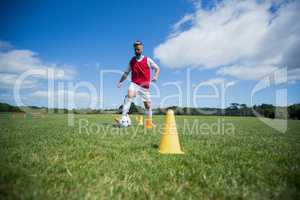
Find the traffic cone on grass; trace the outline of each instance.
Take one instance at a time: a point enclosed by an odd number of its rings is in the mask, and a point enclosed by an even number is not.
[[[151,129],[152,127],[152,119],[151,118],[147,116],[146,121],[145,128],[147,129]]]
[[[184,153],[181,149],[179,141],[179,139],[177,131],[175,118],[173,110],[168,109],[167,114],[165,120],[165,125],[161,139],[159,147],[159,152],[163,154],[184,154]]]
[[[144,124],[143,121],[143,116],[142,115],[138,115],[136,118],[137,123],[140,127],[141,126]]]

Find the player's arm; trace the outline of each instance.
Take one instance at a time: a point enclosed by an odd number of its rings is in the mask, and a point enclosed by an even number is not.
[[[157,81],[160,71],[160,69],[158,65],[150,58],[148,58],[148,60],[150,67],[154,70],[154,74],[152,80],[152,81],[156,82],[154,81]]]
[[[119,87],[121,87],[122,83],[122,82],[126,80],[129,73],[130,73],[131,69],[130,65],[129,64],[126,70],[125,70],[119,81],[117,85]]]

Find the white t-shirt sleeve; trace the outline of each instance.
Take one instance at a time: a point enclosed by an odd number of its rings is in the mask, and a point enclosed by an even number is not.
[[[153,69],[159,69],[159,67],[152,59],[148,57],[147,60],[148,66]]]

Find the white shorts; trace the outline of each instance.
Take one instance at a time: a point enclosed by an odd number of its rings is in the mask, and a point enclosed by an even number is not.
[[[142,87],[132,82],[131,82],[129,86],[129,90],[134,91],[135,95],[139,95],[141,98],[143,102],[150,102],[151,100],[150,96],[150,92],[149,89],[145,88]]]

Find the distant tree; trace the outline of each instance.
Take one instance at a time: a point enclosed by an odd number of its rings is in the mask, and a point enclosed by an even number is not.
[[[239,105],[241,113],[242,116],[246,116],[248,113],[248,108],[246,104],[241,104]]]
[[[237,116],[240,115],[238,106],[240,105],[237,103],[231,103],[230,106],[225,109],[225,115],[233,116]]]
[[[9,105],[11,104],[4,103],[0,103],[0,112],[23,112],[21,109],[15,106]]]
[[[288,107],[288,113],[290,118],[295,119],[300,119],[300,104],[294,104]]]
[[[238,109],[239,105],[238,103],[231,103],[230,106],[231,109],[236,110]]]
[[[247,105],[245,104],[240,104],[240,106],[239,104],[240,108],[247,108]]]

